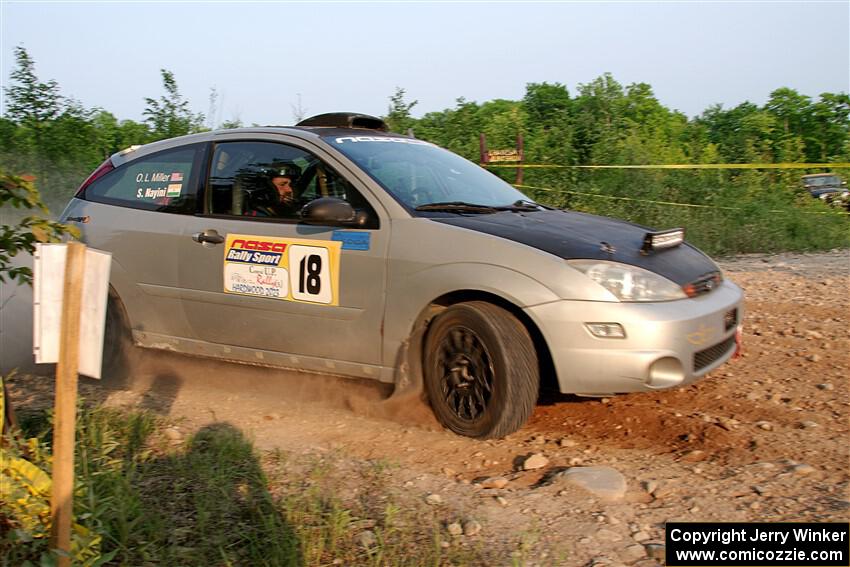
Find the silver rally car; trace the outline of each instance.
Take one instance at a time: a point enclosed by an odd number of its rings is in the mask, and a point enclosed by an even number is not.
[[[293,127],[267,127],[207,132],[131,148],[110,157],[82,185],[63,213],[63,221],[77,224],[87,245],[113,253],[105,365],[120,359],[129,337],[137,345],[249,363],[371,379],[394,384],[398,394],[426,395],[440,423],[462,435],[483,438],[504,436],[520,428],[532,414],[541,384],[554,384],[561,392],[592,396],[662,389],[690,383],[727,361],[738,349],[743,294],[706,255],[684,242],[682,229],[655,232],[626,222],[539,205],[488,171],[426,141],[391,133],[379,118],[337,112],[313,117]]]

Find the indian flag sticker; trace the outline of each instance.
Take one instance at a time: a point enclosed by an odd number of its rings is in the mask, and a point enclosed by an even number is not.
[[[182,188],[182,183],[173,183],[168,185],[166,195],[168,197],[180,197]]]

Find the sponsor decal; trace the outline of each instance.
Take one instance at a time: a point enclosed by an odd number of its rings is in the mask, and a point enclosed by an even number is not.
[[[158,171],[140,171],[136,168],[135,173],[128,174],[134,177],[136,184],[135,197],[139,200],[149,200],[161,204],[168,203],[167,199],[181,196],[184,177],[188,175],[191,166],[175,163],[170,164],[157,164],[156,167],[166,169]],[[180,167],[185,171],[173,171]],[[141,167],[150,167],[149,163]]]
[[[339,137],[334,140],[339,144],[350,142],[367,142],[390,143],[401,143],[415,145],[426,145],[431,146],[432,144],[423,140],[393,137],[375,136],[347,136],[343,137]]]
[[[332,234],[332,240],[342,242],[342,250],[355,250],[366,251],[370,249],[370,237],[372,235],[368,232],[359,232],[351,231],[335,230]]]
[[[227,237],[224,255],[223,284],[225,293],[229,293],[275,299],[329,305],[338,305],[339,283],[339,259],[342,243],[338,241],[325,241],[302,239],[286,239],[261,236],[232,234]]]

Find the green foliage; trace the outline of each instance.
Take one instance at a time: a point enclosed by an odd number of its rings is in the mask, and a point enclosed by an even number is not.
[[[441,548],[443,519],[435,509],[422,503],[413,509],[401,505],[386,485],[389,463],[365,463],[353,470],[349,463],[342,471],[330,456],[296,460],[279,450],[260,456],[240,430],[222,422],[205,427],[177,447],[161,433],[165,423],[145,412],[123,412],[102,407],[78,408],[74,516],[80,524],[74,552],[80,565],[232,565],[319,566],[340,563],[346,565],[401,565],[488,564],[473,551]],[[45,528],[32,529],[38,537],[28,537],[21,528],[20,515],[11,515],[14,506],[0,497],[0,567],[37,564],[42,556],[50,557]],[[30,412],[21,417],[28,435],[40,434],[42,438],[29,440],[30,461],[47,470],[49,461],[49,414]],[[356,501],[345,503],[335,494],[340,482],[348,482],[352,477],[363,490]],[[45,494],[44,476],[33,475],[40,494]],[[31,515],[35,519],[49,516],[42,506]],[[374,536],[366,545],[360,536],[367,528]],[[0,467],[8,470],[5,455]]]
[[[621,84],[609,73],[579,86],[574,96],[560,83],[528,83],[522,100],[495,100],[479,103],[459,97],[453,107],[416,118],[411,115],[418,101],[408,101],[405,89],[397,87],[391,97],[386,119],[392,130],[403,133],[413,129],[417,137],[433,142],[474,161],[479,161],[479,136],[485,133],[489,149],[510,149],[522,135],[526,162],[570,166],[603,165],[822,162],[850,162],[850,98],[847,93],[822,93],[816,100],[785,87],[773,90],[764,106],[745,101],[729,110],[715,104],[693,119],[663,106],[647,83]],[[708,250],[750,250],[757,242],[775,248],[802,249],[846,244],[846,217],[808,214],[822,205],[800,197],[799,176],[803,171],[776,173],[731,170],[723,172],[649,170],[637,175],[628,170],[598,171],[568,170],[526,170],[525,184],[549,188],[550,204],[572,206],[581,201],[582,210],[618,216],[660,227],[687,222],[691,241],[708,243]],[[161,69],[164,96],[144,99],[144,124],[120,119],[102,109],[88,109],[61,94],[55,81],[38,79],[35,63],[23,47],[18,47],[7,93],[8,111],[0,120],[0,168],[18,175],[33,174],[45,204],[53,208],[63,207],[81,181],[109,155],[129,146],[203,130],[204,115],[193,113],[172,72]],[[693,209],[648,203],[637,205],[611,197],[729,207],[725,209]],[[494,168],[493,172],[509,182],[515,179],[515,170]],[[732,223],[725,211],[749,211]],[[218,97],[214,89],[210,97],[210,115],[214,114]],[[237,118],[220,125],[228,129],[243,125]],[[783,212],[771,219],[763,218],[766,210]],[[580,197],[580,193],[602,194],[607,197]],[[715,236],[719,225],[724,227],[721,238]],[[615,202],[633,204],[614,207]]]
[[[78,235],[76,228],[49,220],[46,216],[48,211],[33,183],[33,179],[8,175],[0,169],[0,207],[10,206],[17,209],[33,210],[37,213],[25,216],[16,223],[10,225],[0,224],[0,282],[6,282],[6,277],[24,283],[31,283],[32,273],[28,267],[12,267],[12,258],[22,252],[33,253],[37,242],[57,242],[63,234]]]
[[[408,129],[413,127],[415,121],[411,118],[411,109],[419,102],[415,100],[409,103],[405,101],[405,90],[401,88],[397,87],[395,92],[390,98],[390,105],[388,111],[388,115],[384,118],[391,130],[396,132],[407,133]]]
[[[479,105],[459,98],[455,108],[429,113],[414,122],[417,135],[477,162],[479,134],[485,132],[489,148],[512,148],[518,134],[524,137],[526,162],[565,166],[745,163],[776,163],[814,161],[850,162],[850,99],[847,94],[823,93],[817,103],[789,88],[776,89],[762,108],[747,101],[727,111],[717,104],[692,120],[663,106],[646,82],[622,86],[608,73],[582,86],[573,98],[562,84],[530,83],[522,101],[493,100]],[[828,208],[801,190],[799,178],[805,171],[716,170],[589,170],[571,169],[526,169],[523,185],[541,189],[522,189],[543,203],[626,219],[644,225],[661,228],[682,225],[688,229],[689,240],[710,253],[748,252],[830,248],[850,245],[849,219],[841,210]],[[492,168],[493,173],[512,183],[515,174],[512,168]]]
[[[143,113],[150,128],[154,139],[164,139],[201,131],[204,123],[204,117],[201,113],[195,114],[190,111],[188,101],[184,100],[180,93],[173,73],[165,69],[160,69],[164,88],[166,93],[157,100],[152,98],[145,98],[146,107]]]
[[[49,447],[41,440],[34,437],[24,439],[14,431],[0,441],[0,485],[3,489],[0,493],[0,566],[54,565],[58,552],[50,548],[49,541],[51,527],[50,498],[52,480],[49,474],[51,463]],[[111,555],[103,556],[100,550],[101,536],[84,525],[73,522],[71,528],[71,543],[70,554],[75,565],[95,567],[111,559]],[[4,423],[3,383],[4,378],[0,375],[0,423]]]

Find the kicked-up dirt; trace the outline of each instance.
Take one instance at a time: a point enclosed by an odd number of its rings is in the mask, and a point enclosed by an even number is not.
[[[112,377],[104,383],[82,382],[82,395],[116,406],[142,408],[170,417],[179,440],[209,423],[227,422],[245,432],[260,450],[278,449],[312,458],[332,458],[338,463],[383,463],[388,489],[412,503],[441,507],[441,517],[470,527],[465,534],[445,534],[445,544],[485,549],[486,563],[498,565],[635,565],[646,567],[660,564],[665,521],[847,521],[850,517],[848,482],[850,390],[850,251],[840,250],[817,254],[746,255],[720,262],[725,274],[747,291],[743,355],[692,386],[662,392],[593,399],[548,394],[542,397],[529,423],[520,431],[502,440],[478,441],[452,435],[437,424],[425,403],[399,404],[386,400],[387,388],[372,383],[229,364],[152,351],[134,351],[133,377]],[[51,379],[26,376],[13,380],[13,398],[21,408],[50,402]],[[560,472],[602,466],[606,472],[594,493],[566,480]],[[340,480],[340,494],[356,495],[358,487]]]

